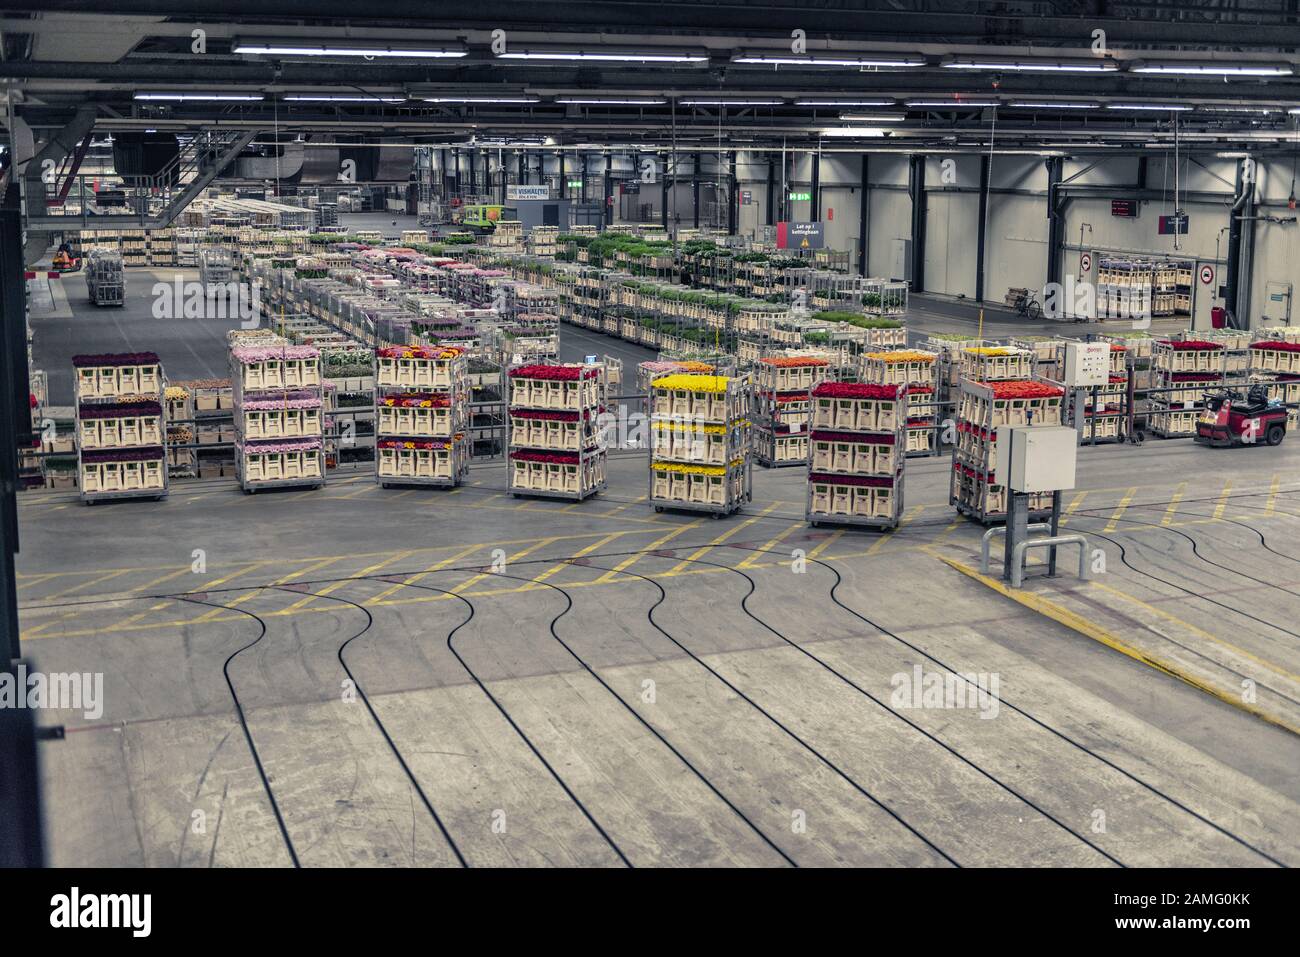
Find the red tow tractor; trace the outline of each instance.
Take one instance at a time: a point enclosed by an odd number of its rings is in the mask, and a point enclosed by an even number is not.
[[[1206,392],[1206,408],[1197,424],[1196,443],[1217,447],[1232,447],[1257,444],[1275,446],[1283,442],[1287,429],[1287,406],[1269,399],[1266,388],[1262,385],[1250,386],[1244,402],[1240,393],[1232,390]]]

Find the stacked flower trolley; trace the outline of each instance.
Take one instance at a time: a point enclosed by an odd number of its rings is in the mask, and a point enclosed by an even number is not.
[[[326,479],[323,440],[323,384],[319,351],[313,346],[291,345],[277,335],[231,335],[230,355],[236,441],[236,474],[244,492],[250,494],[262,489],[290,487],[323,487]]]
[[[582,501],[606,488],[606,446],[600,428],[601,398],[605,393],[605,367],[598,363],[585,364],[531,363],[511,367],[507,372],[509,382],[508,417],[509,490],[514,497],[531,496]]]
[[[457,347],[426,346],[397,346],[378,349],[375,359],[376,459],[376,480],[384,489],[396,484],[454,488],[468,476],[470,459],[467,431],[470,393],[467,350]]]
[[[150,497],[160,501],[168,492],[165,437],[164,399],[166,384],[157,354],[143,353],[74,356],[77,424],[78,479],[80,500],[89,505],[105,499]]]
[[[710,513],[715,519],[736,512],[752,501],[752,458],[748,416],[753,399],[750,377],[685,374],[677,373],[653,379],[649,394],[650,447],[649,502],[658,513],[667,508]]]
[[[892,528],[898,526],[903,507],[907,430],[907,384],[885,384],[824,382],[813,389],[812,429],[809,442],[806,518],[814,528],[826,523]]]

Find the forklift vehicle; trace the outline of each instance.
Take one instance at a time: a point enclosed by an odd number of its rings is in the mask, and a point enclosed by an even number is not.
[[[60,273],[67,273],[79,271],[81,267],[81,260],[73,256],[70,244],[64,241],[59,247],[52,261],[53,270]]]
[[[1264,384],[1251,385],[1244,402],[1239,391],[1225,389],[1205,392],[1206,408],[1197,423],[1196,443],[1218,447],[1232,447],[1251,444],[1264,444],[1275,446],[1282,442],[1287,430],[1287,407],[1279,401],[1270,399]]]

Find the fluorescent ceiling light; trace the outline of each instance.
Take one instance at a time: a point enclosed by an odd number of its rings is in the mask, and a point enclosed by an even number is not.
[[[424,102],[446,104],[476,105],[481,104],[534,104],[540,102],[540,97],[523,95],[515,96],[474,96],[424,96],[420,97]]]
[[[837,53],[833,51],[808,54],[796,54],[778,51],[746,51],[732,56],[731,61],[740,64],[811,66],[839,66],[856,68],[869,67],[918,67],[926,65],[926,57],[915,55],[866,54]]]
[[[241,54],[295,56],[328,56],[380,58],[463,58],[469,53],[464,46],[457,44],[410,46],[384,44],[361,40],[355,41],[339,40],[319,41],[290,39],[274,40],[252,39],[236,39],[232,46],[232,53]]]
[[[260,101],[264,99],[263,94],[206,93],[140,92],[136,92],[133,98],[138,101]]]
[[[589,98],[575,97],[557,97],[556,102],[560,104],[585,105],[661,105],[666,104],[667,100],[663,98],[651,97],[593,97]]]
[[[1192,106],[1184,104],[1138,103],[1112,103],[1106,103],[1106,108],[1112,110],[1159,112],[1184,112],[1192,110]]]
[[[883,137],[887,131],[877,127],[838,127],[820,130],[821,135],[827,137]]]
[[[1117,62],[1107,59],[1029,59],[1025,60],[982,57],[951,57],[945,59],[941,64],[944,68],[987,71],[1022,72],[1114,72],[1120,68]]]
[[[1000,101],[987,99],[960,99],[930,100],[918,99],[916,100],[907,100],[906,105],[910,108],[969,108],[996,107],[1000,105]]]
[[[1064,109],[1071,110],[1098,109],[1100,105],[1094,102],[1036,101],[1011,101],[1010,107],[1041,109]]]
[[[877,123],[891,123],[904,121],[907,117],[906,113],[902,111],[895,112],[861,113],[844,112],[839,114],[839,119],[843,121],[852,122]]]
[[[679,101],[682,106],[776,106],[783,105],[784,101],[776,99],[719,98],[721,99],[688,99]]]
[[[891,99],[795,99],[795,106],[830,107],[886,107],[895,105],[895,100]]]
[[[497,55],[497,59],[535,60],[544,61],[597,61],[675,63],[708,63],[708,54],[700,50],[676,50],[668,48],[660,49],[623,50],[596,46],[589,49],[529,49],[511,50]]]
[[[1211,61],[1199,62],[1171,61],[1146,61],[1138,60],[1130,63],[1128,68],[1130,72],[1152,74],[1234,76],[1289,76],[1295,71],[1291,65],[1278,63],[1226,62]]]
[[[1208,112],[1240,114],[1259,114],[1263,115],[1283,112],[1282,107],[1233,106],[1211,105],[1198,107]]]
[[[289,94],[282,97],[285,102],[325,102],[348,103],[404,103],[407,98],[403,96],[381,95],[369,96],[338,94]]]

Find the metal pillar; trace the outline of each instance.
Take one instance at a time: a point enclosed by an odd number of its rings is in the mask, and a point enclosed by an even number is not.
[[[669,207],[669,166],[674,165],[671,159],[665,163],[662,179],[662,224],[664,229],[667,230],[669,226],[668,205]]]
[[[859,275],[867,277],[868,261],[868,232],[869,198],[868,180],[869,164],[868,154],[864,153],[861,158],[861,180],[860,185],[858,247],[859,245],[858,265]]]
[[[1253,177],[1248,174],[1245,160],[1239,160],[1236,169],[1233,204],[1229,212],[1225,305],[1231,311],[1232,325],[1236,328],[1249,328],[1250,264],[1253,254],[1254,225],[1252,218],[1255,214],[1254,187]]]
[[[975,299],[977,303],[984,301],[985,282],[986,229],[989,197],[990,156],[986,153],[981,155],[977,237],[976,275],[975,280]]]
[[[517,180],[520,185],[528,185],[528,172],[526,158],[526,154],[523,150],[518,153],[517,172]]]
[[[692,185],[693,189],[693,226],[698,229],[700,225],[700,177],[701,154],[696,153],[693,159],[693,169],[694,173]]]
[[[736,236],[738,227],[738,201],[737,188],[738,184],[736,175],[737,163],[735,151],[729,151],[728,156],[729,171],[728,180],[728,235]]]
[[[612,153],[606,153],[606,159],[604,179],[604,222],[608,225],[613,224],[613,207],[612,200],[613,194],[612,171]]]
[[[4,360],[0,364],[0,603],[0,646],[4,651],[4,661],[20,658],[15,565],[14,558],[19,548],[16,496],[18,484],[18,446],[30,447],[32,440],[29,375],[26,342],[24,259],[19,186],[12,181],[6,191],[0,213],[0,321],[3,325]]]
[[[909,159],[909,171],[908,192],[911,199],[911,267],[910,288],[911,292],[921,292],[924,288],[925,236],[926,226],[925,155],[912,155]]]
[[[820,222],[820,150],[814,150],[811,154],[811,179],[810,200],[810,222]]]
[[[567,179],[565,159],[565,153],[559,150],[558,155],[559,185],[559,196],[562,200],[567,197]]]
[[[1047,249],[1047,283],[1061,284],[1062,256],[1064,244],[1064,197],[1061,189],[1063,166],[1063,157],[1050,157],[1045,162],[1048,180],[1047,189],[1047,209],[1049,225]]]
[[[775,194],[775,171],[776,161],[773,156],[769,154],[766,190],[766,225],[774,226],[776,221]]]

